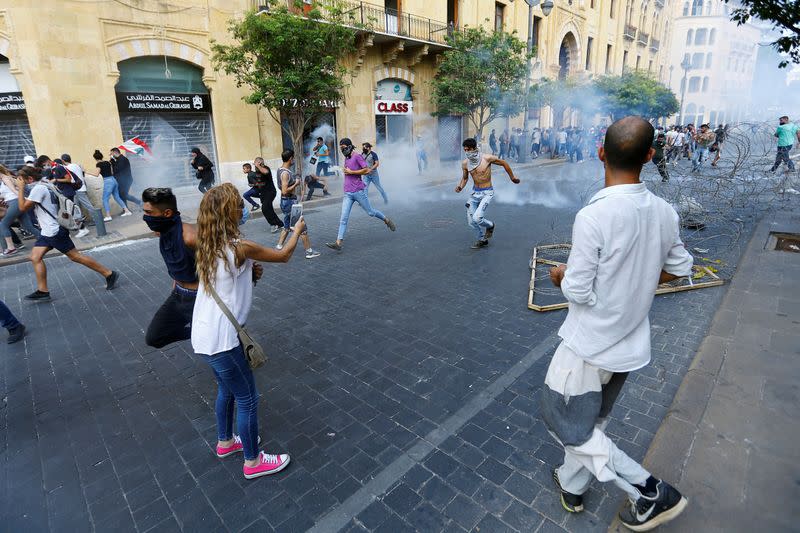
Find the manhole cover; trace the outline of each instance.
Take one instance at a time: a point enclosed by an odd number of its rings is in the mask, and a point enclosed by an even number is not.
[[[433,229],[438,228],[444,228],[450,226],[455,222],[451,219],[439,219],[437,220],[433,220],[425,224],[425,227]]]
[[[771,232],[769,240],[767,244],[767,249],[771,250],[791,252],[796,253],[800,253],[800,234],[794,233],[789,233]]]

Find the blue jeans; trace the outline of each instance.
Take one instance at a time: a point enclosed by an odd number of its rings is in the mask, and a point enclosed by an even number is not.
[[[213,355],[207,355],[201,354],[212,369],[218,384],[218,393],[215,405],[218,430],[218,440],[225,441],[233,439],[234,403],[236,407],[237,432],[241,438],[244,450],[244,459],[249,460],[257,459],[258,453],[258,419],[257,412],[259,396],[255,386],[254,378],[241,346],[241,344],[231,350]]]
[[[377,218],[381,220],[385,220],[384,214],[379,211],[372,208],[368,199],[366,189],[355,192],[345,192],[343,200],[340,223],[337,240],[342,240],[346,232],[350,214],[354,203],[358,203],[369,216]]]
[[[112,175],[111,177],[104,177],[103,182],[103,206],[106,214],[110,214],[110,197],[113,196],[116,202],[125,210],[127,210],[127,206],[123,201],[120,195],[118,183]]]
[[[1,299],[0,301],[0,327],[10,330],[20,325],[20,323],[10,310]]]
[[[41,233],[33,226],[28,212],[24,213],[20,212],[18,206],[18,200],[12,200],[7,203],[7,212],[0,223],[0,234],[5,238],[12,236],[10,226],[18,218],[21,226],[21,227],[38,238]]]
[[[260,198],[260,190],[254,187],[252,187],[243,194],[243,198],[248,202],[254,207],[259,207],[259,204],[255,202],[252,198],[255,197]]]
[[[329,162],[318,161],[316,168],[316,176],[330,176],[335,174],[329,171]]]
[[[795,168],[794,163],[791,159],[789,155],[792,148],[792,144],[787,146],[781,146],[777,147],[776,159],[771,171],[775,171],[784,162],[786,163],[787,167],[790,171],[794,171]]]
[[[494,197],[494,193],[493,189],[479,191],[474,191],[470,197],[469,201],[466,205],[467,209],[467,217],[468,223],[473,229],[478,240],[483,240],[485,237],[485,230],[494,226],[492,222],[484,218],[484,214],[489,205]]]
[[[701,166],[703,161],[708,158],[708,147],[702,147],[698,145],[693,154],[692,161],[692,167],[694,171]]]
[[[363,176],[363,181],[367,186],[366,190],[368,194],[369,185],[373,182],[381,195],[384,201],[384,203],[388,203],[388,197],[380,182],[380,178],[378,172],[373,172],[372,174],[368,174]]]
[[[130,201],[137,205],[141,207],[143,202],[135,196],[130,195],[130,190],[132,186],[133,182],[133,177],[128,177],[124,178],[114,177],[117,181],[119,191],[119,195],[122,200],[126,202]]]

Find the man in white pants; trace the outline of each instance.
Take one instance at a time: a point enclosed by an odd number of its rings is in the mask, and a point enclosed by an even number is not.
[[[558,334],[562,340],[550,363],[542,396],[542,417],[550,432],[565,449],[564,463],[552,473],[565,510],[576,513],[583,510],[582,498],[593,477],[602,482],[612,481],[629,495],[630,503],[619,515],[623,524],[635,531],[647,531],[676,517],[687,506],[687,500],[673,487],[652,475],[618,448],[604,432],[606,418],[629,373],[650,363],[650,328],[648,314],[658,284],[691,274],[693,260],[680,240],[678,215],[667,202],[649,192],[639,178],[643,165],[652,159],[653,127],[644,119],[630,116],[617,121],[608,129],[603,146],[597,152],[605,167],[605,185],[577,215],[573,226],[572,247],[567,264],[551,269],[550,276],[569,302],[569,312]]]

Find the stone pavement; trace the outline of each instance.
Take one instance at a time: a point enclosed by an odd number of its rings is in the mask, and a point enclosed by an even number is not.
[[[800,417],[800,358],[800,254],[766,249],[770,231],[800,233],[800,216],[783,213],[767,217],[758,227],[705,338],[646,457],[645,464],[674,483],[690,500],[690,505],[680,517],[663,529],[667,531],[797,531],[797,499],[800,494]]]
[[[499,226],[489,249],[470,251],[471,233],[464,220],[464,194],[454,195],[451,185],[420,191],[390,191],[391,204],[381,208],[398,223],[397,233],[354,210],[343,254],[327,251],[322,242],[334,239],[340,210],[335,206],[322,207],[308,217],[311,241],[325,253],[311,262],[298,253],[287,265],[265,265],[265,277],[256,289],[248,326],[272,356],[268,367],[257,372],[263,448],[292,453],[292,465],[280,475],[248,481],[242,477],[240,458],[215,458],[214,378],[185,342],[159,351],[143,345],[144,329],[171,287],[153,239],[92,252],[101,262],[122,272],[120,288],[106,293],[98,276],[57,256],[48,260],[54,301],[32,306],[21,299],[31,289],[32,273],[27,263],[3,267],[0,296],[31,329],[25,342],[0,349],[0,436],[0,520],[9,531],[378,531],[597,531],[608,528],[622,497],[595,486],[586,497],[587,512],[573,517],[562,512],[549,477],[560,455],[537,416],[537,396],[564,312],[538,314],[526,309],[530,251],[534,243],[566,237],[580,199],[577,191],[567,204],[548,205],[546,187],[559,186],[559,198],[586,185],[569,181],[576,166],[562,165],[551,171],[548,183],[498,184],[498,195],[488,214]],[[653,363],[628,380],[608,428],[624,450],[641,459],[667,411],[724,291],[725,287],[658,297],[653,309]],[[249,238],[274,244],[262,220],[245,225]],[[588,163],[581,172],[599,172]]]

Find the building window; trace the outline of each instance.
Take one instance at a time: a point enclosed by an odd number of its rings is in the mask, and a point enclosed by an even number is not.
[[[627,50],[623,52],[623,57],[622,68],[623,72],[626,70],[627,66],[628,55],[628,51]]]
[[[716,29],[711,29],[709,36],[708,44],[712,46],[715,42]]]
[[[615,6],[615,0],[611,0],[610,3],[610,11],[609,15],[612,20],[614,18]]]
[[[641,56],[639,56],[637,55],[635,67],[636,70],[639,70],[640,68]]]
[[[504,5],[499,3],[495,3],[495,31],[503,31],[504,21]]]
[[[587,40],[586,57],[585,70],[590,70],[590,66],[592,57],[593,47],[593,38],[588,36]]]
[[[711,0],[707,0],[706,3],[705,14],[707,15],[711,15],[712,5],[712,4]]]
[[[653,62],[654,61],[650,60],[648,66],[648,72],[652,72]]]
[[[691,15],[694,16],[700,16],[702,15],[703,5],[703,0],[693,0],[692,3]]]
[[[693,41],[694,35],[694,30],[690,28],[687,32],[686,43],[687,46],[691,45]]]
[[[702,85],[702,92],[706,92],[708,91],[709,83],[709,76],[708,78],[707,76],[703,78]]]
[[[611,63],[612,51],[613,49],[611,44],[607,45],[607,51],[605,61],[605,72],[610,74],[611,70]]]
[[[710,114],[709,123],[713,126],[716,122],[716,118],[717,112],[715,111],[711,111]]]
[[[705,45],[707,42],[707,38],[708,30],[704,28],[696,30],[695,37],[695,45]]]
[[[688,16],[689,14],[689,3],[687,2],[685,2],[683,8],[682,16]]]
[[[702,69],[703,67],[704,62],[705,54],[701,53],[695,53],[692,58],[692,68],[695,69]]]
[[[711,68],[712,60],[712,54],[713,53],[709,52],[706,57],[706,61],[705,66],[706,69],[710,69]]]
[[[701,79],[698,75],[689,79],[688,92],[693,93],[697,93],[700,89],[701,83]]]
[[[539,39],[542,19],[541,17],[534,16],[533,23],[533,31],[532,35],[533,39],[533,44],[537,51],[536,54],[538,56]]]
[[[595,8],[595,0],[590,0],[590,8],[593,9]]]

